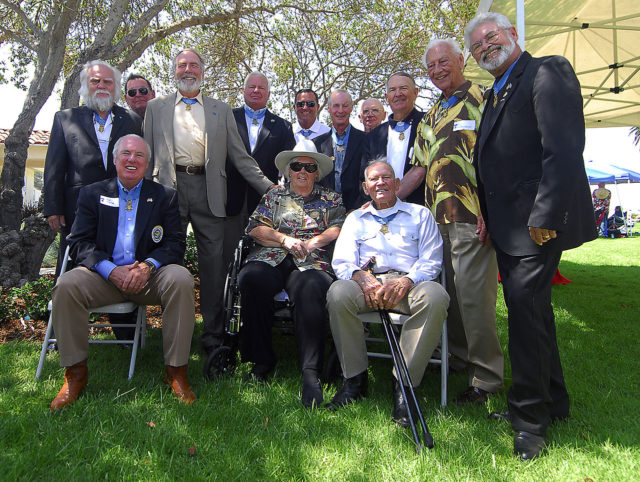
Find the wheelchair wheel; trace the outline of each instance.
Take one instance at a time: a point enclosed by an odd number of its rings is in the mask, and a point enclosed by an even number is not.
[[[232,374],[235,368],[237,361],[235,350],[227,346],[220,346],[212,351],[209,355],[205,363],[203,370],[203,374],[206,379],[210,381],[219,376],[226,374]]]

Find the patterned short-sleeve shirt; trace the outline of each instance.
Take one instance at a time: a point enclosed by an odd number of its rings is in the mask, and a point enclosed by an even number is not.
[[[320,234],[332,226],[341,227],[345,219],[345,209],[342,203],[341,195],[318,184],[315,185],[309,197],[305,199],[294,192],[287,186],[277,186],[266,193],[251,216],[246,231],[248,233],[257,226],[266,226],[286,235],[302,240],[308,240]],[[314,250],[306,259],[293,258],[299,270],[316,269],[332,273],[330,253],[324,248]],[[274,266],[280,264],[289,253],[286,249],[279,247],[267,247],[255,244],[246,261],[262,261]]]
[[[427,168],[425,194],[426,204],[439,224],[458,222],[476,224],[480,209],[477,192],[477,183],[473,163],[473,151],[484,105],[484,88],[467,80],[454,94],[459,99],[453,106],[446,108],[443,104],[445,99],[442,94],[436,103],[419,124],[411,164]]]

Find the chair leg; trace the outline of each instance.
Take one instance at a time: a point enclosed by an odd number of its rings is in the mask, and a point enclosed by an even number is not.
[[[45,336],[42,347],[37,369],[36,374],[36,379],[39,379],[41,375],[45,359],[46,359],[46,355],[52,331],[52,317],[50,313]]]
[[[129,372],[128,377],[129,381],[133,376],[140,339],[141,332],[143,328],[142,325],[145,320],[145,316],[146,306],[139,306],[138,311],[135,328],[134,335],[134,339],[131,356]]]

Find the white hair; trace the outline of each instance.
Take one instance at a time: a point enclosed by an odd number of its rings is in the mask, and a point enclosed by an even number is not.
[[[149,162],[151,149],[149,143],[145,139],[138,135],[134,134],[129,134],[119,138],[116,142],[113,149],[113,156],[114,162],[118,155],[120,145],[123,140],[131,137],[142,140],[145,144],[146,148],[146,161]]]
[[[513,27],[513,26],[507,17],[501,13],[493,12],[485,12],[477,15],[471,20],[465,28],[464,33],[465,45],[470,51],[471,45],[471,35],[478,27],[486,23],[491,22],[495,23],[499,28],[506,29]]]
[[[246,89],[249,82],[250,78],[254,76],[258,76],[263,78],[266,80],[267,84],[267,91],[270,92],[270,82],[266,75],[259,71],[252,71],[245,77],[244,84],[244,88]]]
[[[334,89],[331,93],[328,100],[327,105],[327,107],[331,107],[332,103],[331,99],[334,93],[342,93],[347,95],[348,96],[350,105],[353,107],[353,101],[351,96],[347,90],[343,89]]]
[[[427,57],[429,50],[438,45],[443,43],[448,45],[455,56],[463,53],[460,44],[456,39],[450,37],[448,38],[436,38],[432,39],[426,47],[422,59],[423,63],[426,69],[427,67]]]
[[[99,65],[107,67],[112,71],[114,83],[115,86],[113,104],[121,95],[121,74],[119,70],[106,62],[98,59],[85,63],[80,73],[80,86],[78,93],[85,105],[93,104],[93,100],[90,98],[89,91],[89,80],[88,71],[93,67]]]

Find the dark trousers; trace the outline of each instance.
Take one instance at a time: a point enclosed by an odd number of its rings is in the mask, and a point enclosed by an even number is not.
[[[303,271],[298,270],[290,254],[276,267],[260,261],[248,262],[239,273],[243,323],[240,339],[240,346],[243,361],[273,366],[277,363],[271,340],[271,332],[273,324],[274,306],[273,297],[284,288],[293,304],[293,317],[299,362],[302,370],[313,370],[320,373],[323,364],[324,350],[324,342],[327,334],[326,293],[333,280],[330,275],[322,271],[312,269]]]
[[[569,417],[569,397],[565,383],[557,345],[555,321],[551,300],[552,280],[558,266],[562,251],[550,243],[541,254],[526,256],[510,256],[496,247],[497,260],[504,291],[504,296],[508,311],[509,350],[513,382],[507,396],[508,403],[514,430],[525,431],[540,435],[545,435],[546,428],[552,419]]]

